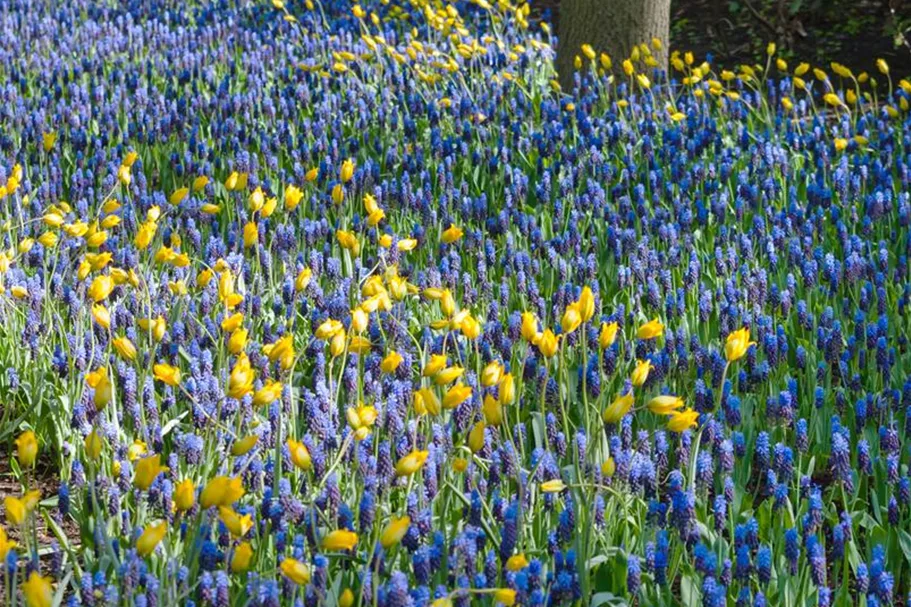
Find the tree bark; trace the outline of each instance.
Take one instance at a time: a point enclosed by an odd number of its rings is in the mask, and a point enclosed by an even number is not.
[[[619,70],[623,60],[629,57],[633,47],[641,43],[650,44],[651,38],[658,38],[662,44],[662,50],[651,50],[661,69],[667,68],[667,51],[669,34],[670,0],[561,0],[559,9],[557,69],[563,91],[570,92],[573,86],[574,60],[576,56],[582,57],[584,66],[589,62],[582,54],[581,46],[589,43],[598,54],[606,52],[612,60],[614,70]]]

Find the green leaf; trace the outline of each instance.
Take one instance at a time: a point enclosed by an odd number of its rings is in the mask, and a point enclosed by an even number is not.
[[[609,547],[604,549],[602,553],[591,557],[586,563],[587,569],[591,570],[615,557],[621,551],[616,547]]]
[[[167,436],[180,422],[188,413],[188,411],[185,411],[173,419],[168,421],[162,429],[162,437]]]
[[[69,581],[73,574],[73,572],[69,571],[64,578],[58,584],[56,591],[54,595],[52,604],[55,606],[63,605],[65,594],[68,588]]]
[[[687,605],[696,605],[701,603],[701,593],[697,582],[691,577],[686,575],[681,577],[681,583],[680,588],[682,604]]]
[[[603,605],[626,605],[628,604],[625,599],[617,596],[610,592],[600,592],[593,595],[590,603],[590,607],[599,607]]]
[[[543,448],[545,445],[546,429],[544,420],[539,412],[531,412],[531,420],[532,432],[536,447]]]
[[[847,558],[852,571],[856,573],[858,567],[861,562],[861,559],[855,543],[852,539],[847,545]]]
[[[898,533],[900,546],[903,553],[907,562],[911,562],[911,534],[907,531],[899,528]]]

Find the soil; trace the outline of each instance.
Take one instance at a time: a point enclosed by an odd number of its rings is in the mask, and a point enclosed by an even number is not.
[[[729,68],[745,63],[764,63],[766,44],[773,40],[778,44],[779,55],[792,63],[803,61],[828,68],[831,61],[842,63],[857,73],[865,71],[876,74],[875,59],[882,58],[888,62],[894,79],[911,75],[911,48],[905,45],[896,46],[894,32],[901,21],[911,28],[911,0],[833,0],[794,15],[779,15],[767,8],[775,3],[770,0],[671,0],[671,49],[691,50],[699,60],[711,54],[713,66]],[[560,11],[560,0],[532,0],[533,13],[552,22],[556,32]],[[911,45],[911,32],[907,32],[908,42]]]
[[[4,526],[9,538],[20,544],[24,544],[19,528],[6,522],[4,499],[11,496],[18,497],[22,495],[22,487],[10,468],[8,458],[0,458],[0,517],[4,522]],[[52,462],[51,458],[43,454],[39,458],[34,469],[30,473],[30,487],[40,489],[42,500],[56,496],[59,488],[59,471],[56,463]],[[43,515],[36,516],[39,549],[49,547],[56,538],[47,526]],[[72,545],[77,544],[80,536],[77,524],[70,517],[65,517],[62,522],[61,528]]]

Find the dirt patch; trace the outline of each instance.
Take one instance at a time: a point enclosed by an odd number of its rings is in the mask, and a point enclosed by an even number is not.
[[[45,454],[41,454],[34,469],[29,472],[29,486],[40,490],[42,500],[57,496],[60,484],[58,464]],[[21,537],[19,528],[9,524],[6,519],[4,500],[7,496],[19,497],[22,493],[22,486],[10,467],[8,458],[0,458],[0,516],[9,537],[21,544],[24,543]],[[47,526],[44,516],[40,515],[36,517],[39,549],[49,547],[56,538],[53,533]],[[72,545],[78,542],[80,536],[78,526],[70,517],[64,517],[59,526]]]
[[[894,75],[901,77],[911,75],[911,48],[895,45],[894,33],[911,24],[911,0],[860,0],[856,2],[806,3],[811,9],[802,9],[793,14],[781,14],[782,3],[759,0],[744,2],[720,2],[716,0],[672,0],[671,5],[671,48],[692,51],[699,60],[711,54],[715,66],[730,68],[745,63],[765,63],[765,47],[769,41],[775,41],[782,56],[791,61],[806,61],[825,67],[832,61],[838,61],[858,73],[865,71],[876,73],[875,58],[884,58],[889,64]],[[540,0],[532,4],[533,14],[552,23],[556,32],[560,14],[560,0]]]

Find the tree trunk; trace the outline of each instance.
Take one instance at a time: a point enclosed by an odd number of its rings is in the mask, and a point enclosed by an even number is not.
[[[651,50],[661,69],[667,67],[667,51],[669,34],[670,0],[562,0],[559,7],[557,66],[560,82],[564,91],[570,92],[573,86],[574,60],[576,56],[581,56],[585,67],[589,61],[582,55],[581,46],[589,43],[598,54],[606,52],[612,60],[614,70],[618,70],[623,60],[629,57],[633,47],[641,43],[650,44],[651,38],[658,38],[662,44],[662,50]]]

